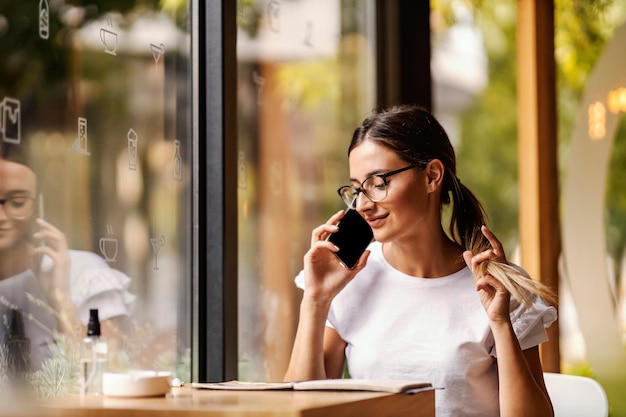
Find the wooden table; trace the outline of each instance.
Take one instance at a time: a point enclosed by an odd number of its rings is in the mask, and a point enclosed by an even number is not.
[[[202,417],[266,417],[270,416],[289,417],[333,417],[337,416],[380,417],[435,417],[434,390],[427,390],[408,395],[375,392],[299,391],[228,391],[198,390],[190,387],[174,388],[164,397],[148,398],[72,397],[50,400],[41,405],[34,406],[30,415],[57,417],[179,417],[183,416]],[[4,415],[0,410],[0,416]]]

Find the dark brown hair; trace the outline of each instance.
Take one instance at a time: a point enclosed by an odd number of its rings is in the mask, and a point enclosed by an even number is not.
[[[28,155],[22,148],[22,147],[16,144],[5,142],[0,142],[0,159],[2,159],[20,164],[32,169]]]
[[[348,151],[348,155],[357,146],[367,140],[374,142],[393,151],[402,159],[410,164],[414,164],[423,169],[431,161],[438,158],[445,166],[440,202],[442,206],[452,204],[452,212],[448,229],[449,236],[465,249],[477,254],[492,247],[481,231],[481,226],[485,224],[486,214],[481,204],[474,194],[456,177],[456,156],[452,145],[443,127],[429,111],[422,107],[413,105],[401,105],[377,111],[363,121],[355,130]],[[551,302],[556,301],[550,288],[530,278],[524,271],[502,262],[486,261],[481,264],[476,274],[489,274],[495,277],[520,301],[530,305],[532,295],[536,294]]]
[[[355,147],[366,139],[377,143],[393,151],[402,159],[408,163],[417,165],[423,168],[433,159],[439,159],[445,167],[441,197],[441,204],[446,205],[453,202],[452,213],[448,230],[451,237],[463,247],[467,248],[475,233],[485,222],[486,216],[481,204],[471,191],[460,182],[456,175],[456,156],[451,143],[444,129],[431,113],[422,107],[416,106],[402,105],[377,112],[368,118],[354,132],[348,153]]]

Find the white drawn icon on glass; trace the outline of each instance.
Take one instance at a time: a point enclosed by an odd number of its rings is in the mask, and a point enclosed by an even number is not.
[[[160,58],[164,55],[165,51],[165,48],[163,42],[159,45],[153,44],[151,42],[150,46],[153,56],[155,63],[155,65],[158,65]]]
[[[150,238],[150,242],[152,246],[154,254],[154,265],[153,269],[155,270],[159,270],[158,261],[158,256],[162,247],[165,246],[165,239],[164,235],[159,236],[161,237],[154,238]]]
[[[110,237],[102,237],[99,241],[100,250],[106,262],[116,262],[116,259],[118,251],[118,239]],[[113,235],[113,230],[111,225],[107,225],[107,231],[109,236]]]
[[[238,19],[243,19],[245,15],[245,5],[243,0],[237,0],[237,11]]]
[[[49,39],[49,7],[48,0],[40,0],[39,5],[39,34],[40,38],[45,39]]]
[[[174,144],[175,148],[173,158],[172,160],[173,164],[173,170],[172,175],[174,179],[178,181],[182,181],[182,158],[180,152],[180,140],[174,140]]]
[[[20,101],[6,96],[1,103],[0,101],[0,129],[2,133],[2,137],[4,142],[19,144],[21,140],[21,116]]]
[[[253,77],[253,81],[257,86],[257,105],[261,106],[262,102],[262,95],[263,87],[265,82],[265,78],[261,76],[255,71],[254,71],[252,75]]]
[[[104,47],[104,52],[110,55],[116,56],[116,53],[118,45],[118,37],[117,33],[109,29],[105,28],[100,28],[100,38],[102,43]],[[109,19],[107,24],[111,27],[113,26],[111,20]]]
[[[241,189],[247,189],[247,174],[246,159],[245,152],[241,151],[240,150],[238,158],[238,187]]]
[[[271,30],[275,32],[280,32],[280,5],[279,1],[275,0],[270,0],[267,6],[266,15],[268,20],[268,24]]]
[[[274,195],[281,195],[284,187],[283,184],[284,184],[283,165],[277,161],[273,161],[270,166],[270,179],[269,177],[270,185],[270,189]]]
[[[76,153],[86,155],[90,155],[90,152],[88,152],[88,147],[87,124],[87,119],[82,117],[78,117],[78,128],[77,137],[74,142],[70,151]]]
[[[137,154],[138,140],[138,136],[134,129],[130,128],[127,134],[128,150],[128,154],[129,170],[137,170]]]
[[[313,47],[312,39],[313,35],[313,22],[309,20],[306,23],[306,32],[304,41],[304,45],[308,47]]]

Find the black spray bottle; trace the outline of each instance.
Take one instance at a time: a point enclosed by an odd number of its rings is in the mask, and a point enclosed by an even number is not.
[[[22,314],[19,310],[12,309],[8,335],[6,341],[9,371],[14,377],[19,377],[23,376],[30,371],[30,363],[31,349],[30,340],[26,337]]]
[[[81,376],[80,380],[81,384],[81,395],[87,396],[102,395],[102,379],[104,374],[107,370],[108,362],[108,346],[106,338],[101,336],[99,318],[97,309],[90,309],[90,316],[88,324],[87,335],[82,341],[81,352]]]

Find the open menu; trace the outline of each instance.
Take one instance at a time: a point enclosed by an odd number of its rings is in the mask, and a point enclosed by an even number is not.
[[[234,380],[224,382],[208,383],[199,383],[195,382],[191,384],[193,388],[202,389],[225,390],[331,390],[356,391],[371,391],[395,393],[409,393],[424,389],[432,388],[431,383],[420,381],[404,380],[382,379],[356,379],[346,378],[344,379],[324,379],[293,382],[250,382]]]

